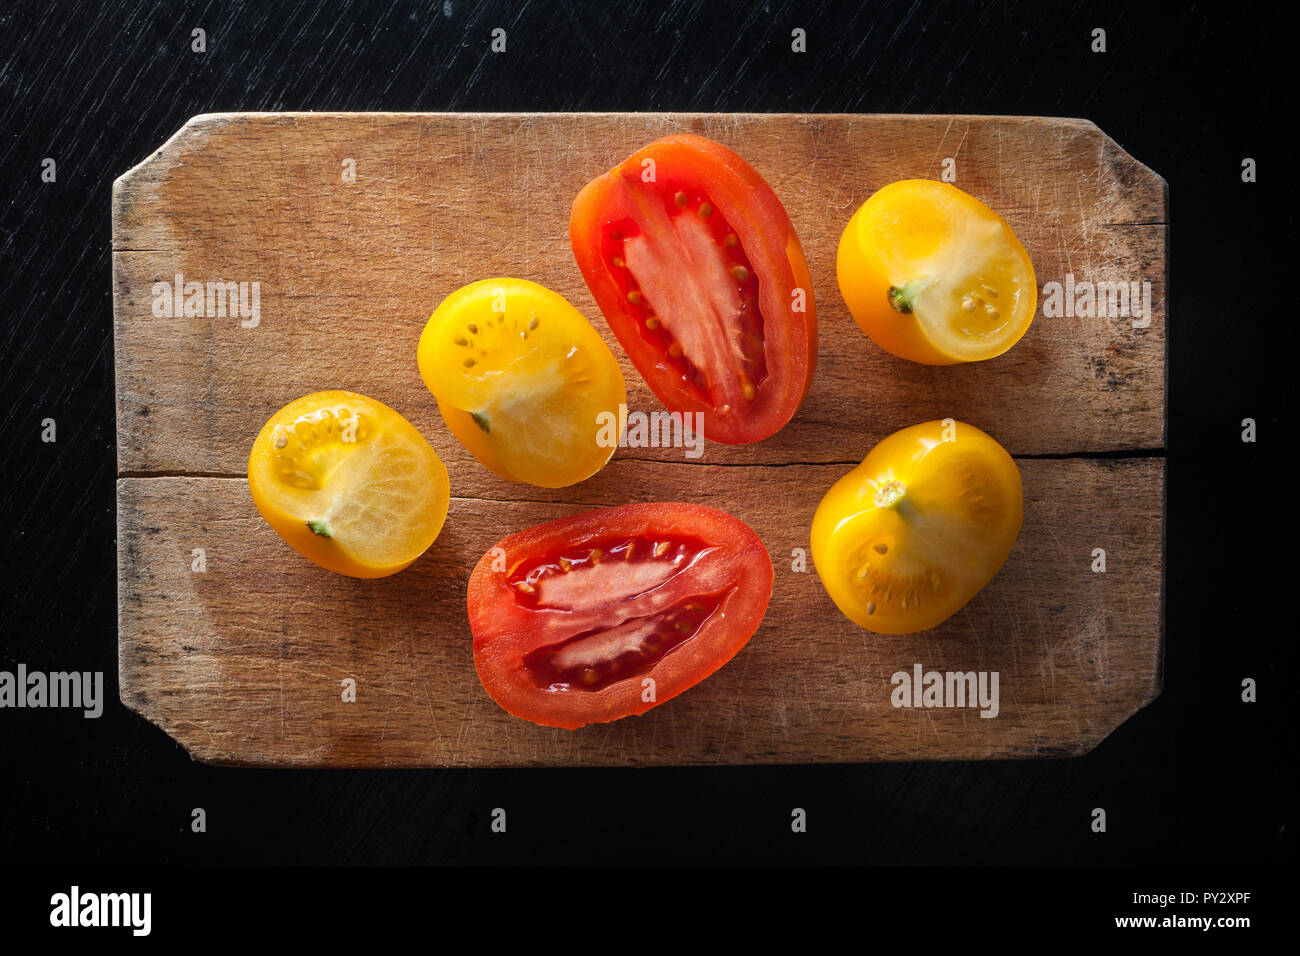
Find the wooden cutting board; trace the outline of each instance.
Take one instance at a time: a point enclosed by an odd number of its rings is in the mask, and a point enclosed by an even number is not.
[[[1006,117],[848,115],[555,114],[228,114],[199,116],[113,186],[113,252],[118,461],[119,654],[121,699],[206,762],[298,766],[636,765],[1006,758],[1082,754],[1159,693],[1161,683],[1166,349],[1167,193],[1165,183],[1086,120]],[[581,279],[566,241],[569,206],[581,186],[654,138],[682,130],[717,139],[749,159],[782,198],[808,255],[821,334],[817,376],[799,414],[774,438],[748,447],[708,446],[697,460],[676,449],[622,449],[598,476],[557,492],[501,481],[476,463],[447,431],[416,370],[415,346],[428,315],[445,295],[466,282],[495,275],[523,276],[560,291],[594,322],[622,363],[633,411],[660,408],[618,346]],[[482,690],[474,670],[463,592],[473,563],[507,532],[593,507],[652,500],[701,502],[735,513],[763,537],[777,572],[765,624],[732,662],[699,686],[641,717],[566,733],[508,716]],[[936,630],[901,638],[868,635],[839,615],[805,558],[811,516],[823,492],[883,437],[903,426],[949,416],[992,433],[1019,461],[1025,493],[1024,529],[1005,568],[968,606]],[[1040,283],[1150,282],[1150,321],[1043,311],[1009,354],[967,367],[929,368],[880,351],[855,327],[837,291],[835,245],[851,213],[878,187],[901,178],[945,175],[1007,218],[1032,255]],[[263,421],[294,397],[332,387],[360,391],[399,409],[425,434],[449,467],[454,498],[442,536],[412,568],[382,581],[359,581],[329,574],[296,555],[257,515],[245,482],[247,452]],[[986,720],[973,708],[893,707],[891,675],[922,670],[998,672],[999,713]],[[185,282],[243,282],[260,284],[257,315],[167,316],[160,294],[180,274]]]

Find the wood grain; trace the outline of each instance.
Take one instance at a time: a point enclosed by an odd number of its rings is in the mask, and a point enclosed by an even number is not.
[[[692,482],[682,482],[678,464],[614,462],[617,483],[564,504],[455,497],[446,528],[430,552],[404,573],[373,583],[338,577],[299,558],[256,515],[243,478],[124,478],[119,485],[119,547],[124,569],[120,597],[120,681],[125,702],[171,734],[200,759],[225,763],[374,766],[764,763],[1063,755],[1084,752],[1159,690],[1161,570],[1162,460],[1023,461],[1026,524],[1010,560],[990,586],[943,626],[920,635],[880,638],[863,632],[838,614],[813,572],[793,572],[791,550],[803,547],[817,497],[844,469],[835,465],[695,467]],[[768,545],[778,574],[764,626],[734,660],[707,681],[644,716],[574,732],[538,727],[505,714],[484,692],[475,677],[464,595],[470,568],[507,528],[519,528],[594,506],[655,498],[667,484],[675,498],[720,506],[748,522]],[[983,720],[975,710],[897,709],[890,705],[891,675],[919,663],[927,670],[997,670],[1001,713]],[[1092,548],[1107,548],[1108,572],[1091,573]],[[357,702],[341,702],[341,680],[357,680]],[[205,549],[207,571],[191,571],[195,547]]]
[[[118,441],[119,646],[122,698],[205,761],[242,764],[352,766],[680,764],[982,758],[1083,753],[1160,691],[1167,205],[1164,183],[1087,121],[1006,117],[654,114],[225,114],[198,117],[114,186],[113,245]],[[654,137],[683,129],[723,141],[751,160],[783,199],[809,256],[821,335],[817,378],[795,421],[770,441],[734,449],[708,444],[700,461],[683,460],[681,449],[623,449],[600,475],[572,489],[550,491],[504,482],[477,465],[446,430],[414,367],[415,344],[429,312],[458,285],[493,274],[520,275],[557,289],[588,315],[623,362],[632,409],[659,408],[607,329],[574,266],[567,242],[568,203],[585,182]],[[724,508],[752,524],[770,548],[778,574],[766,623],[734,662],[694,690],[643,717],[567,734],[510,718],[484,694],[473,672],[463,594],[473,562],[506,532],[587,507],[643,500],[693,500]],[[1026,523],[1007,567],[967,608],[936,630],[906,638],[872,637],[840,617],[813,574],[790,570],[822,492],[877,441],[897,428],[946,415],[981,426],[1022,459]],[[1028,247],[1040,280],[1150,281],[1152,323],[1138,330],[1128,318],[1047,318],[1040,313],[1026,338],[1002,358],[972,366],[937,370],[897,360],[871,345],[846,314],[834,278],[834,247],[852,210],[883,183],[910,176],[938,177],[945,156],[956,159],[957,183],[1001,212]],[[364,583],[327,574],[299,558],[258,518],[242,478],[250,442],[269,414],[300,394],[325,388],[354,388],[398,408],[428,437],[450,468],[454,498],[447,528],[427,556],[393,579]],[[987,721],[974,711],[891,708],[889,675],[917,663],[934,670],[998,670],[1002,713]],[[261,323],[244,329],[237,318],[156,317],[151,287],[180,273],[189,281],[260,282]],[[358,680],[357,703],[340,702],[341,679]],[[1107,549],[1108,573],[1090,571],[1094,547]],[[205,549],[207,571],[190,571],[192,548]],[[345,159],[356,160],[356,182],[341,177]]]
[[[1156,449],[1164,447],[1165,185],[1087,121],[976,117],[562,114],[518,115],[287,115],[199,117],[114,187],[114,291],[120,473],[242,474],[250,443],[271,411],[312,390],[341,387],[372,395],[407,414],[460,474],[459,491],[505,493],[445,432],[414,365],[415,345],[433,307],[460,284],[493,275],[518,275],[555,288],[593,320],[622,362],[632,410],[660,407],[614,340],[576,269],[566,236],[570,203],[582,185],[658,135],[685,129],[718,139],[752,160],[783,200],[807,253],[818,311],[820,342],[816,379],[792,425],[758,445],[708,448],[715,463],[857,461],[879,437],[919,421],[948,416],[983,427],[1015,455]],[[835,246],[851,212],[882,184],[909,176],[936,178],[949,155],[956,160],[958,183],[1005,216],[1030,251],[1040,280],[1144,280],[1152,282],[1152,325],[1136,330],[1127,318],[1037,318],[1024,340],[998,360],[955,368],[920,367],[880,351],[855,327],[840,298],[834,272]],[[188,280],[261,282],[261,323],[247,330],[236,319],[154,318],[151,286],[178,273]],[[357,182],[342,182],[342,161],[356,159]],[[641,450],[636,455],[670,461],[677,453]]]

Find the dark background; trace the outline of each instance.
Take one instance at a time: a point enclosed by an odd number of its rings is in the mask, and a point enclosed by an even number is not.
[[[106,713],[96,721],[67,710],[0,710],[0,860],[9,864],[663,862],[811,862],[889,864],[1253,864],[1290,858],[1294,726],[1289,705],[1295,623],[1274,620],[1290,570],[1294,516],[1279,474],[1284,431],[1294,419],[1295,287],[1295,205],[1281,139],[1294,120],[1295,23],[1267,6],[1185,4],[1143,14],[1124,4],[863,5],[834,3],[374,3],[327,9],[312,3],[5,3],[0,14],[0,170],[0,375],[1,669],[104,670]],[[111,182],[201,111],[300,110],[672,110],[991,113],[1088,117],[1169,182],[1172,216],[1165,693],[1083,759],[994,763],[618,770],[303,772],[207,768],[116,700],[113,397],[109,214]],[[509,834],[492,836],[487,821],[492,807],[508,808]],[[1240,680],[1258,679],[1260,703],[1240,703]],[[189,833],[190,808],[207,809],[208,833]],[[790,833],[791,807],[808,809],[808,833]],[[508,53],[489,54],[490,31],[508,30]],[[1240,420],[1258,420],[1259,443],[1241,443]],[[1109,832],[1091,833],[1090,810],[1107,808]],[[57,419],[58,443],[40,442],[40,420]],[[807,30],[808,53],[790,53],[792,28]],[[42,158],[57,159],[57,184],[40,182]],[[1259,182],[1241,183],[1241,160],[1257,159]],[[1090,52],[1092,28],[1107,30],[1108,53]],[[192,28],[207,30],[207,53],[190,52]]]

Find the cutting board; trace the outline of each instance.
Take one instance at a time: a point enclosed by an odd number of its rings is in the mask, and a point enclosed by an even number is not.
[[[112,236],[116,383],[120,697],[205,762],[277,766],[626,765],[850,762],[1060,756],[1084,753],[1159,693],[1161,682],[1166,376],[1167,186],[1087,120],[966,116],[657,114],[226,114],[198,116],[114,185]],[[674,448],[620,449],[602,473],[574,487],[553,491],[502,481],[480,466],[447,431],[416,370],[416,343],[429,313],[460,284],[495,275],[523,276],[559,291],[588,316],[622,362],[632,410],[660,408],[615,341],[582,281],[566,241],[569,204],[581,186],[654,138],[683,130],[721,141],[749,160],[783,200],[808,255],[821,337],[816,378],[797,416],[772,439],[742,448],[709,444],[696,460]],[[654,500],[708,503],[749,522],[768,546],[777,574],[767,618],[747,646],[712,678],[643,716],[572,732],[535,726],[504,713],[480,687],[473,666],[464,590],[474,562],[507,532],[595,507]],[[991,433],[1018,459],[1025,495],[1024,527],[1008,562],[989,586],[939,628],[908,637],[872,636],[841,617],[806,558],[810,520],[822,493],[884,437],[906,425],[949,416]],[[893,358],[857,329],[839,296],[834,269],[837,239],[851,214],[878,187],[903,177],[947,178],[999,211],[1028,248],[1041,283],[1150,282],[1150,313],[1143,319],[1051,306],[1043,294],[1029,334],[1003,357],[962,367],[932,368]],[[355,389],[397,408],[421,430],[449,466],[453,496],[446,526],[432,549],[403,573],[377,582],[336,577],[299,557],[261,520],[249,496],[244,469],[252,440],[271,413],[308,391]],[[895,674],[913,675],[920,671],[998,674],[999,708],[897,706]],[[168,315],[165,289],[182,281],[248,283],[248,314]]]

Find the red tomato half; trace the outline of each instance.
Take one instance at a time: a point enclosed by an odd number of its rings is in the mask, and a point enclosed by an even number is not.
[[[758,173],[730,149],[702,137],[683,134],[656,140],[583,188],[573,203],[569,232],[575,257],[591,292],[627,354],[655,395],[672,412],[702,412],[705,437],[726,444],[751,443],[775,434],[795,414],[812,379],[818,346],[810,277],[799,241],[779,199]]]
[[[571,729],[642,713],[699,683],[730,660],[758,629],[771,595],[774,571],[762,542],[746,524],[722,511],[691,504],[647,503],[598,510],[552,521],[506,537],[480,560],[468,583],[468,602],[475,666],[484,688],[507,712],[539,724]]]

